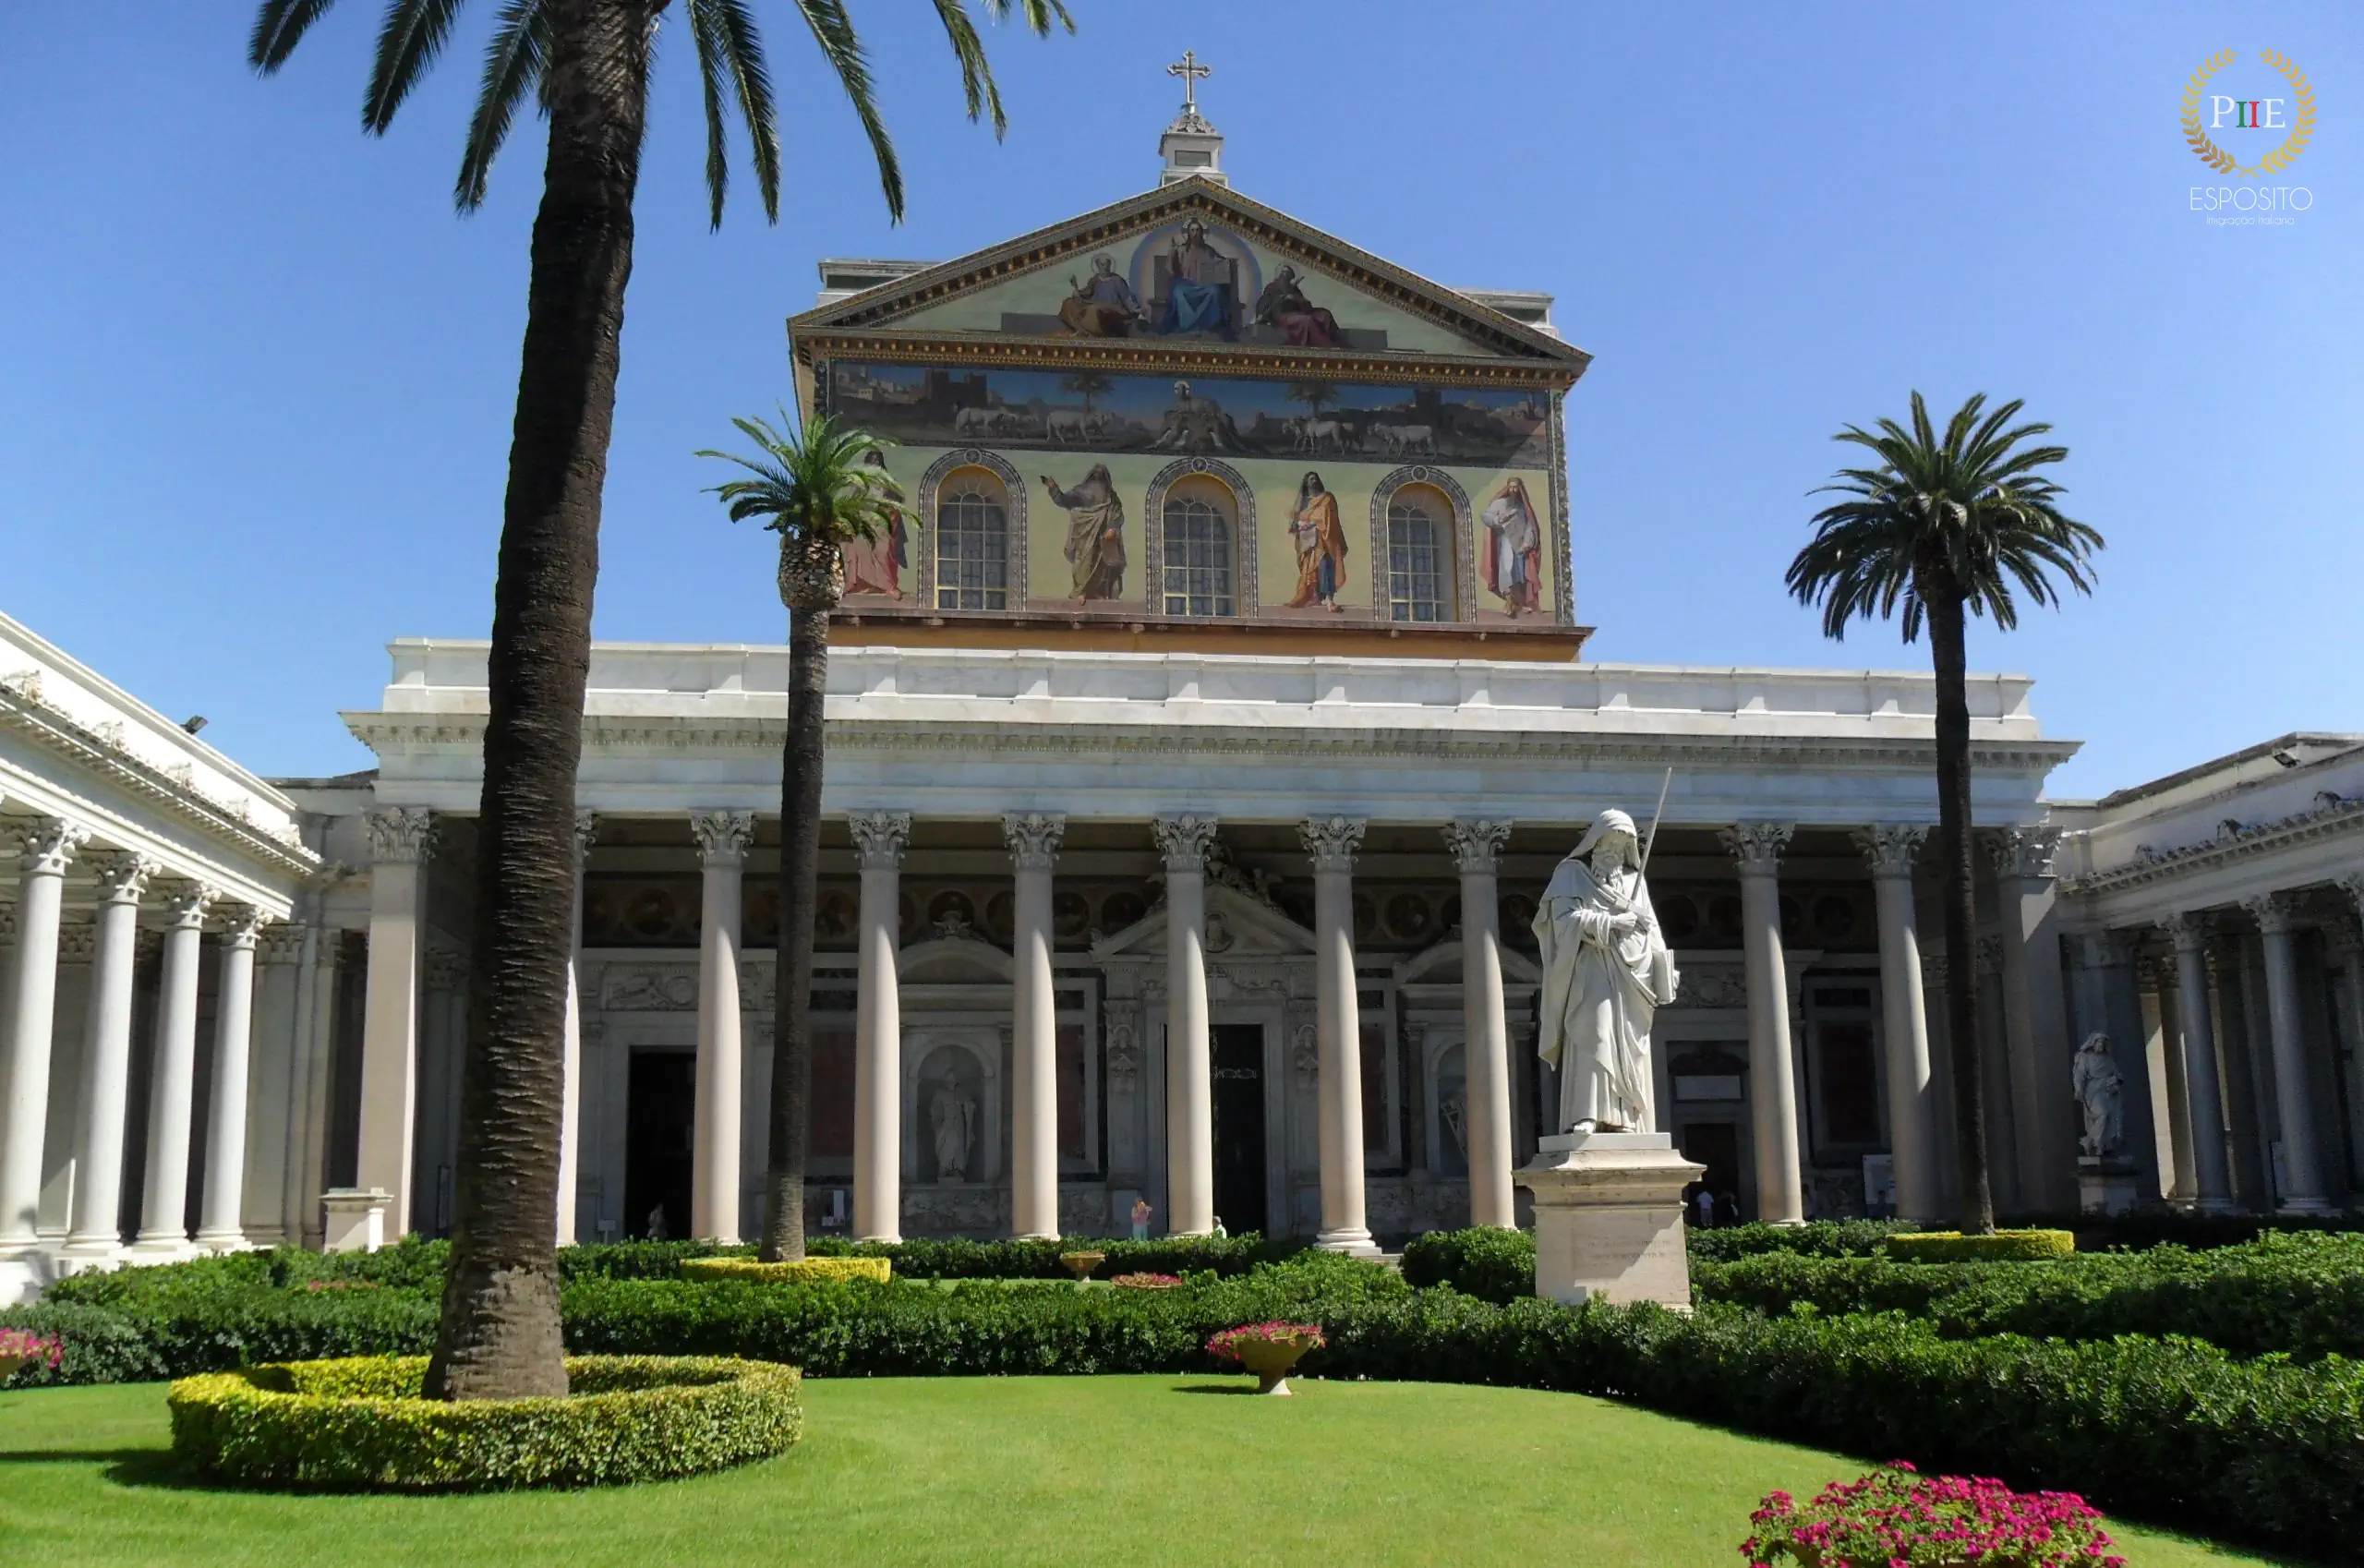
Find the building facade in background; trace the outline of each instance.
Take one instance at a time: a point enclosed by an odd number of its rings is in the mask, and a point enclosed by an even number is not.
[[[825,261],[823,302],[789,324],[799,404],[888,435],[897,525],[849,554],[849,600],[834,621],[817,942],[812,1224],[857,1235],[1123,1234],[1144,1200],[1154,1230],[1259,1229],[1357,1250],[1429,1228],[1510,1218],[1505,1168],[1531,1152],[1557,1093],[1534,1052],[1534,904],[1551,868],[1601,808],[1666,806],[1649,875],[1683,989],[1657,1020],[1658,1113],[1729,1215],[1948,1214],[1954,1198],[1941,974],[1974,963],[1985,992],[1991,1155],[2006,1210],[2062,1214],[2081,1201],[2074,1044],[2101,1032],[2123,1076],[2123,1147],[2104,1152],[2142,1201],[2305,1210],[2347,1205],[2363,1186],[2358,924],[2364,879],[2364,738],[2298,735],[2089,805],[2046,802],[2044,778],[2075,746],[2043,736],[2020,677],[1972,679],[1983,934],[1972,954],[1935,949],[1933,682],[1926,673],[1606,665],[1585,660],[1571,560],[1564,423],[1588,357],[1558,336],[1548,296],[1442,288],[1228,190],[1214,131],[1190,107],[1164,136],[1165,176],[1152,192],[947,263]],[[0,822],[22,846],[0,1006],[0,1284],[20,1290],[77,1264],[328,1235],[324,1193],[381,1192],[390,1234],[449,1229],[485,694],[484,644],[404,639],[379,705],[344,718],[379,761],[367,774],[264,783],[13,622],[0,620]],[[564,1238],[754,1234],[769,1067],[784,646],[597,645],[579,790],[584,866],[560,1230]]]

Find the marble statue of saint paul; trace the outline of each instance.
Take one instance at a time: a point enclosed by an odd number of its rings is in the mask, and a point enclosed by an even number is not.
[[[1634,820],[1614,808],[1604,812],[1554,873],[1533,922],[1544,973],[1538,1055],[1559,1073],[1558,1132],[1647,1132],[1655,1130],[1650,1031],[1656,1010],[1672,1000],[1680,982],[1647,895]]]

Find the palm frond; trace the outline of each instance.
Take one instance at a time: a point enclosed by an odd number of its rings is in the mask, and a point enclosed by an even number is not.
[[[249,38],[247,62],[259,74],[271,75],[283,66],[309,27],[330,9],[336,0],[262,0]]]
[[[487,52],[478,99],[473,114],[454,193],[456,205],[463,211],[475,211],[486,198],[490,170],[511,127],[518,103],[529,90],[536,91],[543,112],[547,113],[546,89],[549,50],[549,0],[506,0]]]
[[[780,178],[780,148],[777,108],[760,31],[744,0],[691,0],[693,31],[697,42],[708,130],[708,179],[712,224],[720,226],[727,151],[721,90],[726,84],[749,133],[752,161],[768,222],[778,222]]]
[[[732,424],[758,449],[755,456],[704,448],[695,454],[737,464],[748,474],[710,488],[734,522],[763,517],[766,527],[790,539],[842,542],[854,538],[872,540],[892,525],[891,511],[899,497],[882,462],[886,440],[818,415],[798,430],[784,407],[778,428],[761,418],[733,417]]]
[[[364,128],[380,136],[389,128],[398,108],[439,54],[464,0],[391,0],[381,27],[363,110]]]
[[[1854,620],[1901,616],[1904,640],[1916,641],[1932,597],[1941,594],[2007,630],[2016,627],[2020,598],[2040,607],[2059,604],[2065,588],[2091,592],[2093,555],[2105,543],[2099,532],[2063,514],[2057,504],[2066,491],[2041,470],[2068,458],[2065,446],[2026,444],[2052,430],[2044,422],[2016,423],[2023,404],[2016,399],[1989,410],[1984,394],[1973,395],[1937,429],[1922,394],[1912,393],[1908,426],[1884,417],[1871,429],[1848,425],[1833,440],[1868,451],[1880,465],[1842,468],[1816,492],[1843,496],[1815,514],[1815,536],[1792,561],[1784,580],[1794,597],[1821,608],[1824,633],[1839,640]]]
[[[904,188],[898,157],[876,105],[868,62],[842,0],[796,0],[797,7],[844,90],[870,141],[891,221],[899,224],[904,214]]]

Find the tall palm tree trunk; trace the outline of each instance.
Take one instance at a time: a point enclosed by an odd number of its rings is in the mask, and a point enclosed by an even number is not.
[[[783,749],[779,907],[765,1231],[760,1254],[765,1260],[798,1260],[805,1257],[804,1186],[810,1135],[812,1055],[810,1005],[820,810],[824,773],[824,708],[827,672],[827,617],[843,582],[840,557],[833,541],[815,546],[784,536],[781,549],[781,590],[791,612],[787,728]]]
[[[602,490],[614,403],[654,18],[663,0],[561,0],[552,21],[551,99],[545,193],[532,234],[529,300],[495,588],[476,908],[452,1252],[426,1393],[451,1400],[562,1394],[566,1388],[554,1243],[563,1077],[562,1034],[575,877],[574,814]]]
[[[1994,1220],[1986,1152],[1982,1040],[1977,1019],[1975,912],[1971,814],[1972,791],[1964,605],[1960,592],[1941,589],[1925,595],[1936,679],[1936,743],[1947,964],[1946,1001],[1960,1196],[1960,1229],[1972,1235],[1992,1232]]]

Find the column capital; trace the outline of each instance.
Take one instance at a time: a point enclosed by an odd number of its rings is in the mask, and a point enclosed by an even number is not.
[[[1977,937],[1975,945],[1976,972],[1982,975],[2000,974],[2004,959],[2004,941],[1998,935],[1984,935]]]
[[[2168,936],[2180,959],[2189,959],[2202,951],[2210,933],[2210,923],[2204,911],[2174,911],[2157,920],[2158,928]]]
[[[165,902],[165,929],[201,931],[211,906],[223,896],[221,888],[194,880],[177,879],[159,886],[156,890]]]
[[[25,874],[61,875],[90,837],[90,830],[70,820],[49,815],[11,820],[6,826],[20,854],[21,869]]]
[[[2054,875],[2054,864],[2063,834],[2061,827],[2042,824],[2005,827],[1984,835],[1987,850],[1999,876],[2035,880],[2047,879]]]
[[[911,814],[899,811],[850,812],[846,821],[856,846],[859,869],[899,871],[908,850],[912,824]]]
[[[300,923],[286,922],[271,922],[260,929],[258,961],[264,965],[294,965],[302,961],[304,929]]]
[[[1002,824],[1004,837],[1018,870],[1049,870],[1055,864],[1064,836],[1067,819],[1062,814],[1021,813],[1004,814]]]
[[[132,850],[103,850],[89,857],[97,879],[100,903],[137,905],[147,892],[149,883],[162,868],[158,862]]]
[[[1195,814],[1179,814],[1155,817],[1151,827],[1166,870],[1170,873],[1204,872],[1217,832],[1217,818]]]
[[[420,864],[431,855],[439,833],[433,813],[427,808],[393,807],[369,812],[365,818],[373,863]]]
[[[747,811],[714,810],[691,814],[690,824],[697,842],[701,863],[706,866],[732,868],[742,866],[754,836],[754,813]]]
[[[1499,859],[1514,825],[1508,820],[1486,819],[1458,819],[1445,825],[1441,831],[1461,874],[1493,874],[1499,870]]]
[[[574,822],[574,842],[578,870],[585,865],[597,836],[598,822],[597,813],[592,811],[577,810]]]
[[[1876,878],[1911,878],[1915,862],[1932,829],[1925,824],[1873,824],[1855,828],[1851,836]]]
[[[1298,826],[1301,842],[1316,872],[1352,872],[1356,854],[1369,826],[1366,819],[1333,816],[1303,819]]]
[[[1948,957],[1942,950],[1935,951],[1924,950],[1921,956],[1924,990],[1934,993],[1943,993],[1948,986],[1949,969]]]
[[[2069,945],[2070,961],[2075,968],[2085,970],[2121,967],[2132,963],[2135,958],[2135,942],[2130,933],[2106,929],[2073,934]]]
[[[1760,821],[1741,823],[1718,830],[1719,842],[1737,861],[1742,875],[1778,875],[1779,859],[1795,830],[1794,823]]]
[[[239,902],[228,901],[223,903],[219,912],[222,923],[221,940],[224,948],[230,950],[255,951],[259,946],[262,930],[270,919],[260,908]]]
[[[2261,934],[2267,935],[2287,935],[2298,928],[2298,923],[2286,897],[2278,893],[2266,893],[2241,899],[2241,907],[2256,923]]]

